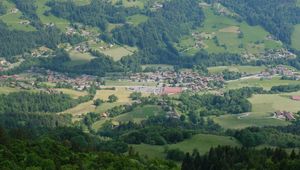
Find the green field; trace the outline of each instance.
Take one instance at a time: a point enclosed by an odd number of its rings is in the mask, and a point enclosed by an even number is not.
[[[121,115],[114,118],[113,120],[120,122],[128,122],[130,121],[138,123],[142,121],[143,120],[147,119],[148,117],[157,115],[161,114],[165,114],[165,113],[162,109],[162,108],[158,106],[146,105],[147,106],[139,107],[135,108],[134,110],[128,113],[124,114]]]
[[[133,24],[135,26],[136,26],[147,21],[148,19],[148,17],[144,15],[137,14],[132,16],[131,16],[127,18],[127,22]]]
[[[3,86],[1,87],[0,88],[0,94],[6,94],[14,92],[17,92],[21,90],[17,88],[15,88]]]
[[[266,38],[269,33],[259,26],[251,26],[244,22],[238,22],[230,17],[218,15],[214,14],[213,10],[209,8],[205,8],[204,10],[206,17],[203,25],[204,26],[194,31],[199,32],[206,33],[209,38],[208,38],[203,41],[205,49],[209,52],[219,53],[229,51],[233,53],[240,53],[244,52],[257,53],[261,52],[265,50],[265,48],[278,48],[282,46],[282,43],[272,40],[267,40]],[[183,51],[188,54],[194,54],[201,49],[193,47],[195,43],[195,41],[192,36],[183,37],[179,44],[175,44],[180,51]],[[220,46],[217,46],[213,39],[211,39],[216,36],[219,42]],[[237,38],[240,31],[245,35],[241,38]],[[223,44],[225,44],[226,48],[222,47]],[[240,45],[243,45],[243,47],[239,48]]]
[[[300,111],[300,102],[292,100],[290,96],[296,95],[300,95],[300,92],[292,92],[294,93],[271,94],[263,94],[255,95],[248,100],[252,103],[252,112],[247,116],[242,116],[246,114],[234,115],[226,115],[214,118],[214,121],[220,125],[225,128],[235,129],[239,129],[251,126],[260,126],[258,127],[267,126],[284,126],[289,124],[289,122],[272,118],[274,112],[279,110],[283,111],[284,110],[294,112],[294,113]]]
[[[215,67],[209,67],[208,69],[209,73],[220,73],[225,70],[228,69],[228,70],[237,72],[244,73],[252,74],[259,73],[265,70],[267,68],[264,66],[217,66]]]
[[[226,86],[227,89],[235,89],[245,87],[262,87],[267,90],[271,88],[273,86],[283,85],[296,84],[300,84],[300,81],[290,80],[280,80],[280,78],[279,77],[275,77],[270,80],[265,80],[267,79],[261,80],[257,78],[253,78],[240,80],[229,81]]]
[[[105,82],[106,86],[156,86],[156,83],[154,82],[135,82],[124,80],[106,80]]]
[[[292,47],[298,50],[300,50],[300,24],[299,24],[295,26],[294,27],[294,31],[292,35]],[[298,2],[300,3],[299,0]]]
[[[25,20],[21,19],[22,15],[23,14],[19,11],[16,13],[12,13],[11,10],[15,8],[15,4],[14,4],[8,0],[4,0],[3,3],[7,8],[8,13],[0,16],[0,20],[1,20],[8,25],[9,28],[17,30],[28,31],[35,31],[36,29],[30,25],[26,25],[19,23]]]
[[[38,0],[36,1],[35,1],[37,8],[36,12],[38,16],[42,22],[43,24],[47,24],[54,23],[56,27],[57,27],[62,30],[66,30],[66,27],[70,25],[69,21],[66,20],[61,18],[56,17],[52,15],[47,16],[43,14],[47,11],[50,10],[50,6],[49,8],[46,4],[49,0]],[[83,1],[88,1],[86,0],[80,0]]]
[[[144,8],[144,1],[146,0],[121,0],[123,6],[126,7],[133,7]],[[120,0],[111,0],[112,3],[115,4]]]
[[[71,61],[67,63],[68,66],[72,66],[77,65],[84,64],[90,61],[96,57],[93,56],[89,53],[82,53],[75,50],[71,50],[69,53],[71,60]]]
[[[197,149],[200,153],[201,154],[208,152],[211,147],[216,147],[219,145],[240,146],[240,145],[237,140],[234,139],[230,137],[221,136],[204,134],[197,134],[199,135],[194,135],[192,138],[176,144],[171,144],[166,146],[170,149],[175,149],[177,148],[185,152],[191,152],[195,149]],[[164,158],[165,154],[164,155],[164,150],[165,146],[158,146],[143,144],[139,145],[132,145],[135,150],[135,151],[139,152],[140,155],[146,155],[151,158],[156,158],[154,157],[160,158]]]
[[[71,89],[58,88],[54,89],[56,90],[63,93],[71,96],[71,97],[76,99],[82,96],[84,96],[88,94],[86,91],[78,91]]]
[[[124,88],[119,87],[121,88],[116,88],[116,90],[98,90],[95,96],[93,100],[87,102],[83,103],[78,105],[73,108],[64,111],[64,113],[69,113],[75,116],[77,116],[91,112],[102,113],[111,108],[120,105],[127,104],[131,103],[131,98],[130,100],[129,96],[131,93],[131,91],[129,91]],[[108,96],[112,95],[112,94],[116,95],[118,97],[118,101],[114,103],[105,103],[98,107],[96,107],[93,105],[93,101],[94,100],[99,99],[106,101],[108,100]]]

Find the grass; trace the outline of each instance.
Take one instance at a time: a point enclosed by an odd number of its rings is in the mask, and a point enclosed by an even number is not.
[[[236,80],[228,82],[228,83],[226,86],[227,89],[235,89],[245,87],[262,87],[267,90],[270,89],[271,89],[272,86],[284,85],[295,84],[300,84],[300,81],[290,80],[281,80],[280,77],[276,77],[269,80],[261,80],[257,78],[246,79],[240,80]]]
[[[71,66],[78,65],[88,63],[90,61],[95,58],[96,57],[94,57],[89,53],[81,53],[75,50],[71,50],[69,53],[70,55],[71,61],[67,63],[69,65],[67,66]]]
[[[274,112],[278,110],[284,110],[294,112],[298,112],[300,109],[300,102],[292,100],[290,97],[294,95],[300,95],[300,92],[292,92],[294,93],[271,94],[263,94],[255,95],[248,100],[252,103],[252,112],[247,117],[240,118],[241,115],[226,115],[214,118],[214,121],[219,124],[223,127],[229,129],[240,129],[251,126],[260,126],[258,127],[267,126],[284,126],[290,124],[289,122],[272,118]]]
[[[212,9],[208,8],[204,8],[206,19],[204,22],[203,27],[198,28],[195,32],[204,32],[209,34],[213,37],[216,36],[220,44],[220,45],[225,44],[226,48],[221,46],[217,46],[213,39],[208,39],[204,40],[204,49],[211,53],[220,53],[224,52],[229,51],[233,53],[240,53],[244,52],[257,53],[261,52],[265,50],[265,48],[279,48],[283,45],[281,43],[273,40],[266,40],[266,38],[269,33],[259,26],[251,26],[244,22],[239,22],[229,17],[216,15]],[[193,47],[195,42],[191,35],[183,38],[176,46],[181,51],[184,49],[189,49],[183,52],[191,55],[195,53],[201,49]],[[239,31],[243,32],[244,37],[238,38]],[[244,48],[238,48],[242,44]],[[257,45],[256,42],[263,42]]]
[[[137,7],[143,9],[144,7],[144,2],[145,4],[144,0],[133,0],[135,1],[129,0],[121,0],[123,6],[128,8],[129,7]],[[118,1],[119,0],[111,0],[113,4],[116,4]]]
[[[118,87],[120,88],[116,88],[116,90],[98,90],[95,96],[93,100],[87,102],[83,103],[78,105],[73,108],[64,111],[64,113],[69,113],[75,116],[77,116],[91,112],[101,113],[113,107],[120,105],[127,104],[131,103],[131,98],[130,100],[129,95],[132,93],[129,91],[125,89],[127,88]],[[93,105],[93,101],[94,100],[99,99],[106,101],[108,100],[108,96],[112,95],[112,94],[116,95],[118,97],[118,101],[114,103],[105,103],[98,107],[96,107]]]
[[[292,47],[298,50],[300,50],[300,24],[299,24],[295,26],[294,27],[294,31],[292,35]],[[300,4],[299,0],[298,3]]]
[[[0,94],[8,94],[13,92],[17,92],[21,91],[21,89],[9,87],[3,86],[1,87],[0,88]]]
[[[264,66],[218,66],[214,67],[209,67],[208,69],[210,73],[220,73],[225,70],[228,69],[228,70],[242,73],[246,73],[251,74],[260,73],[260,72],[265,70],[267,68]]]
[[[71,89],[57,88],[58,89],[54,89],[56,90],[63,93],[71,96],[71,97],[76,99],[82,96],[84,96],[88,94],[86,91],[79,91]]]
[[[197,134],[192,137],[192,138],[176,144],[171,144],[166,146],[170,149],[174,149],[177,148],[185,152],[191,152],[195,149],[196,149],[202,154],[208,152],[211,147],[216,147],[219,145],[240,146],[240,145],[236,139],[229,137],[221,136],[206,134]],[[143,144],[139,144],[141,145],[132,145],[135,150],[135,151],[139,152],[140,155],[146,155],[151,158],[164,158],[165,156],[164,150],[165,146],[158,146]]]
[[[49,0],[39,0],[35,1],[37,9],[36,12],[38,16],[44,25],[45,24],[54,23],[56,27],[57,27],[62,30],[66,30],[66,27],[68,27],[70,23],[68,20],[56,17],[56,16],[50,14],[49,16],[44,15],[45,12],[49,10],[50,10],[50,6],[49,8],[46,4]],[[82,1],[88,1],[86,0],[79,0]]]
[[[124,47],[118,46],[116,46],[109,49],[105,50],[98,50],[101,52],[111,57],[116,61],[120,60],[121,58],[125,56],[132,55],[137,49],[137,48],[125,46]]]
[[[153,105],[145,105],[147,106],[139,107],[135,108],[134,110],[128,113],[120,115],[113,119],[114,120],[120,122],[128,122],[130,121],[138,123],[146,119],[151,116],[160,115],[158,114],[163,114],[165,113],[162,109],[161,107]]]
[[[9,28],[12,29],[24,31],[35,31],[36,29],[34,27],[30,25],[26,25],[20,24],[20,22],[25,20],[21,19],[22,14],[19,10],[17,13],[10,13],[11,9],[15,8],[15,4],[14,4],[8,0],[5,0],[3,1],[4,5],[8,8],[7,12],[8,10],[7,14],[2,15],[0,16],[0,20],[1,20],[8,25]]]
[[[127,22],[128,22],[134,25],[135,26],[137,26],[142,23],[146,22],[148,19],[148,17],[144,15],[138,14],[134,15],[133,15],[127,18]]]

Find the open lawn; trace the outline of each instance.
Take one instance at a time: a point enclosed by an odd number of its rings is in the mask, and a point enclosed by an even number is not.
[[[281,43],[274,40],[267,40],[266,38],[269,33],[259,26],[251,26],[244,22],[238,22],[230,17],[219,15],[214,14],[214,11],[210,8],[203,8],[206,16],[203,26],[195,30],[195,32],[200,32],[205,33],[208,35],[202,43],[204,49],[205,49],[209,52],[218,53],[225,52],[229,51],[233,53],[240,53],[244,52],[257,53],[261,52],[265,50],[265,48],[279,48],[283,45]],[[195,53],[201,49],[193,47],[195,45],[195,41],[192,35],[187,37],[183,37],[182,39],[176,46],[179,50],[191,55]],[[216,43],[215,40],[211,39],[216,36],[218,43],[219,41],[219,47]],[[239,32],[243,32],[243,36],[239,37]]]
[[[148,117],[162,114],[166,114],[165,113],[162,109],[162,108],[158,106],[146,105],[147,106],[139,107],[135,108],[134,110],[128,113],[124,114],[121,115],[114,118],[113,120],[120,122],[128,122],[130,121],[138,123],[142,121],[143,120],[147,119]]]
[[[294,27],[294,31],[292,35],[292,47],[298,50],[300,50],[300,24],[299,24],[295,26]],[[300,5],[300,1],[298,1],[299,3]]]
[[[26,20],[21,19],[22,15],[23,14],[19,11],[18,11],[15,13],[11,12],[11,10],[15,8],[15,4],[14,4],[8,0],[4,0],[3,3],[7,8],[7,13],[3,15],[0,16],[0,21],[2,21],[7,24],[9,28],[17,30],[28,31],[35,31],[36,29],[30,25],[23,24],[19,23]]]
[[[138,14],[134,15],[133,15],[127,18],[127,22],[133,24],[135,26],[136,26],[147,21],[148,19],[148,17],[144,15]]]
[[[13,92],[17,92],[21,90],[19,88],[15,88],[2,86],[1,88],[0,86],[0,94],[8,94]]]
[[[138,107],[136,108],[132,111],[118,116],[113,118],[104,119],[96,122],[92,125],[92,128],[97,131],[97,130],[101,128],[103,124],[107,121],[120,122],[126,122],[131,121],[136,123],[140,123],[143,120],[147,119],[148,117],[165,113],[159,106],[151,105],[145,105],[147,106]],[[105,107],[106,107],[102,112],[98,112],[100,113],[104,112],[110,108],[111,109],[110,105],[105,104],[104,108]],[[116,106],[118,105],[114,104],[112,105]],[[102,109],[104,107],[99,107]]]
[[[113,107],[120,105],[127,104],[131,103],[131,98],[130,100],[129,95],[132,93],[124,88],[120,87],[121,88],[116,88],[116,90],[98,90],[95,96],[93,100],[87,102],[83,103],[78,105],[73,108],[64,111],[64,113],[69,113],[75,116],[77,116],[91,112],[101,113]],[[99,99],[106,101],[108,100],[108,96],[112,95],[112,94],[116,95],[118,97],[118,101],[113,103],[105,103],[98,107],[96,107],[93,105],[93,101],[94,100]]]
[[[63,93],[71,96],[71,97],[76,99],[82,96],[84,96],[88,94],[86,91],[78,91],[71,89],[58,88],[54,89],[56,90]]]
[[[300,111],[300,102],[292,100],[290,96],[296,95],[300,95],[300,92],[292,92],[294,93],[271,94],[263,94],[255,95],[248,100],[252,103],[252,113],[247,113],[236,115],[226,115],[214,118],[214,121],[220,125],[225,128],[235,129],[239,129],[251,126],[284,126],[289,124],[289,122],[272,118],[274,112],[278,110],[284,110],[294,112]]]
[[[197,134],[192,137],[192,138],[176,144],[171,144],[166,146],[170,149],[174,149],[177,148],[185,152],[191,152],[195,149],[197,149],[200,153],[201,154],[208,152],[211,147],[216,147],[219,145],[240,146],[240,145],[236,139],[229,137],[213,135],[203,134]],[[165,156],[164,150],[165,146],[158,146],[143,144],[139,145],[130,145],[141,155],[146,155],[151,158],[155,158],[156,157],[160,158],[164,158]]]
[[[220,73],[225,70],[228,69],[228,70],[242,73],[252,74],[259,73],[265,70],[267,68],[264,66],[218,66],[214,67],[209,67],[208,69],[210,73]]]
[[[44,15],[45,12],[49,10],[50,10],[50,6],[49,8],[46,4],[49,0],[36,0],[35,3],[37,8],[36,12],[38,16],[42,22],[43,24],[47,24],[54,23],[56,27],[57,27],[63,31],[66,30],[66,27],[69,26],[70,22],[68,20],[56,17],[56,16],[50,14],[49,16]],[[76,0],[79,1],[89,1],[87,0]]]
[[[93,56],[89,53],[82,53],[75,50],[71,50],[69,53],[71,60],[71,61],[67,63],[70,66],[78,65],[87,63],[88,62],[95,58],[94,56]]]
[[[226,88],[231,89],[235,89],[249,86],[250,87],[262,87],[267,90],[271,88],[273,86],[283,85],[294,84],[300,84],[300,81],[290,80],[280,80],[280,78],[279,77],[275,77],[270,80],[265,80],[267,79],[261,80],[257,78],[252,78],[239,80],[229,81],[226,86]]]

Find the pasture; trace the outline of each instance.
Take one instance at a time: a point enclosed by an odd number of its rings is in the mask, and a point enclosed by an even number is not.
[[[50,10],[50,6],[49,8],[46,4],[49,0],[38,0],[34,2],[37,8],[36,12],[38,16],[42,22],[43,24],[47,24],[54,23],[56,27],[62,30],[63,31],[65,31],[67,26],[69,26],[70,22],[68,20],[56,17],[56,16],[50,14],[49,16],[44,15],[45,12],[49,10]],[[83,0],[86,1],[88,0]]]
[[[25,24],[21,24],[21,22],[23,22],[26,20],[22,19],[21,20],[22,14],[20,11],[12,12],[12,8],[13,10],[15,8],[15,4],[14,4],[8,0],[4,0],[3,3],[7,8],[7,13],[3,15],[0,16],[0,20],[7,24],[10,29],[12,29],[24,31],[34,31],[36,30],[33,26]]]
[[[238,80],[228,81],[225,88],[230,89],[236,89],[244,87],[261,87],[267,90],[271,89],[272,86],[284,85],[295,84],[300,84],[300,81],[292,80],[281,80],[280,77],[275,77],[269,80],[267,79],[260,80],[259,78],[257,78],[242,79]]]
[[[267,68],[264,66],[217,66],[215,67],[209,67],[208,69],[209,73],[215,74],[216,73],[220,73],[225,70],[228,69],[230,71],[238,72],[243,73],[252,74],[259,73],[265,70]]]
[[[135,82],[124,80],[106,80],[105,82],[106,86],[156,86],[156,83],[154,82]]]
[[[265,38],[270,34],[259,26],[251,26],[244,22],[239,22],[229,17],[220,15],[216,15],[212,9],[208,8],[203,8],[206,16],[203,26],[193,31],[200,32],[205,33],[209,36],[202,41],[202,48],[206,49],[209,52],[220,53],[228,51],[235,53],[240,53],[244,52],[257,53],[261,52],[265,50],[265,48],[279,48],[283,45],[279,42],[274,40],[269,40]],[[186,53],[191,55],[195,53],[201,49],[194,47],[196,41],[192,35],[181,38],[182,39],[176,46],[179,50]],[[219,45],[216,44],[216,40],[213,39],[215,36],[219,44]],[[243,33],[243,37],[239,37],[240,32]]]
[[[284,126],[290,124],[289,122],[272,118],[274,112],[279,110],[283,111],[284,110],[294,112],[294,113],[300,111],[300,102],[291,99],[291,96],[296,95],[300,95],[300,92],[294,92],[292,93],[270,94],[263,94],[255,95],[248,100],[252,103],[252,112],[248,113],[245,113],[237,115],[225,115],[218,117],[214,117],[214,121],[219,124],[223,127],[229,129],[239,129],[251,126],[260,126],[258,127],[267,126]]]
[[[191,152],[195,149],[196,149],[201,153],[199,154],[204,154],[209,151],[210,147],[216,147],[220,145],[222,146],[226,145],[233,146],[240,146],[239,142],[235,139],[230,137],[213,135],[207,134],[197,134],[192,137],[192,138],[176,144],[170,144],[166,146],[159,146],[143,144],[137,145],[130,145],[141,155],[146,155],[151,158],[162,158],[166,157],[164,152],[165,148],[166,147],[170,149],[175,149],[177,148],[185,152]]]
[[[93,100],[92,100],[78,105],[73,108],[67,110],[62,113],[69,113],[73,115],[73,116],[77,116],[91,112],[102,113],[111,108],[120,105],[127,104],[131,103],[131,98],[130,100],[129,95],[132,93],[129,91],[125,89],[127,88],[125,88],[119,87],[121,88],[116,88],[116,90],[98,90],[95,96]],[[101,105],[97,107],[93,104],[93,101],[94,100],[99,99],[106,101],[108,100],[108,96],[112,95],[112,94],[116,95],[118,97],[118,101],[113,103],[104,103]]]
[[[292,35],[292,47],[298,50],[300,50],[300,24],[299,24],[295,26],[294,27],[294,31]],[[298,1],[299,2],[300,4],[300,1]]]
[[[72,98],[76,99],[82,96],[84,96],[88,94],[86,91],[79,91],[71,89],[57,88],[55,90],[71,96]]]
[[[148,17],[144,15],[138,14],[134,15],[133,15],[129,17],[127,17],[127,22],[133,24],[135,26],[136,26],[147,21],[148,19]]]

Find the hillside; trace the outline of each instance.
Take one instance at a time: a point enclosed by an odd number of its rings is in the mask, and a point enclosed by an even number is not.
[[[0,0],[0,169],[111,169],[189,169],[194,170],[199,169],[299,169],[300,123],[300,0],[114,0]]]

